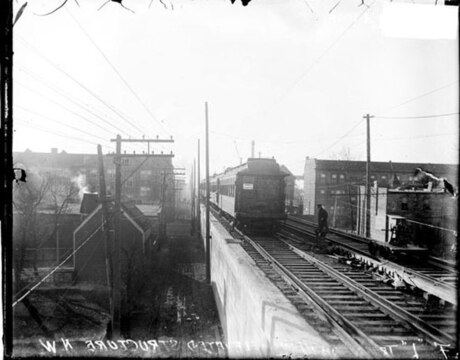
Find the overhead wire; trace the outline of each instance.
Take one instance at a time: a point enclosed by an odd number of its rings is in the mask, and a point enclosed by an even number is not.
[[[341,33],[317,58],[310,64],[292,84],[286,89],[284,93],[281,94],[276,102],[278,102],[286,97],[289,92],[300,83],[317,64],[327,55],[330,50],[336,46],[339,42],[346,34],[360,19],[376,2],[378,0],[374,0],[371,4],[365,7],[364,9]]]
[[[120,118],[125,121],[129,124],[135,129],[142,134],[146,133],[120,113],[115,107],[104,100],[81,82],[71,75],[66,71],[47,57],[34,46],[29,43],[23,38],[20,36],[17,38],[30,49],[37,54],[47,62],[53,67],[62,73],[90,94],[110,110]]]
[[[133,89],[126,79],[122,76],[120,72],[114,65],[94,40],[79,22],[73,15],[70,11],[66,11],[91,43],[97,50],[104,59],[126,87],[130,92],[138,101],[151,118],[155,121],[170,135],[170,131],[168,131],[163,123],[159,121],[139,96]]]
[[[429,115],[407,116],[389,116],[379,115],[375,115],[374,118],[385,119],[415,119],[432,118],[445,117],[449,116],[458,115],[460,114],[459,112],[454,112],[456,113],[435,114]]]
[[[128,132],[119,128],[119,127],[114,124],[101,116],[90,109],[88,104],[83,104],[79,101],[75,100],[75,95],[66,94],[64,90],[60,89],[56,86],[51,84],[41,77],[31,71],[25,67],[21,65],[19,65],[22,71],[23,71],[50,89],[55,92],[82,109],[101,120],[106,124],[110,126],[124,134],[128,137]],[[52,101],[47,97],[27,87],[16,80],[15,79],[15,83],[18,83],[28,89],[28,90],[38,94],[40,96],[44,97],[49,100]]]
[[[280,96],[280,99],[283,99],[295,86],[303,80],[306,75],[324,58],[330,50],[336,46],[339,42],[346,34],[359,20],[375,3],[378,0],[374,0],[374,2],[367,7],[365,7],[363,11],[351,22],[333,42],[312,62],[292,84],[292,85],[288,87],[286,91]]]
[[[68,124],[64,123],[60,121],[49,117],[19,105],[14,106],[18,108],[48,120],[56,123],[60,125],[68,128],[82,133],[88,136],[96,138],[105,141],[107,141],[107,139],[93,134],[81,129]]]
[[[13,308],[20,302],[24,299],[32,292],[42,284],[48,278],[68,261],[71,257],[72,256],[82,248],[102,227],[102,223],[91,235],[74,250],[71,254],[66,257],[64,261],[63,261],[40,280],[34,285],[23,295],[15,301],[13,302],[12,306]]]
[[[104,127],[97,123],[91,121],[80,114],[79,114],[63,105],[35,91],[30,89],[21,83],[16,81],[19,85],[34,93],[44,99],[45,99],[61,108],[74,115],[80,118],[84,121],[87,122],[93,126],[97,127],[102,130],[109,133],[113,133],[111,130]],[[34,113],[42,117],[46,118],[51,119],[45,115],[39,113],[35,111],[33,111],[23,106],[19,105],[15,105],[15,107],[21,108],[29,112]],[[61,123],[63,122],[56,120],[55,120],[53,120]]]
[[[414,101],[422,98],[429,95],[449,87],[459,82],[459,80],[455,80],[457,81],[452,82],[438,88],[436,88],[430,91],[414,97],[407,100],[403,102],[396,105],[392,106],[386,109],[391,109],[399,107],[407,104]]]
[[[341,136],[334,142],[330,145],[314,155],[314,157],[315,157],[323,153],[333,147],[342,140],[360,125],[364,122],[364,118],[357,123],[349,130],[344,134]]]
[[[35,124],[31,124],[30,121],[16,117],[15,121],[16,119],[20,124],[21,122],[28,127],[31,127],[43,132],[69,139],[79,141],[77,142],[95,145],[98,145],[98,143],[90,141],[89,140],[70,135],[41,126],[39,126]],[[112,147],[102,144],[103,147],[112,149]]]

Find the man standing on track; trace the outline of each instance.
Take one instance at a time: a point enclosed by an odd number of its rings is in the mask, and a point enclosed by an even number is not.
[[[323,237],[323,239],[326,235],[328,231],[328,220],[327,222],[328,216],[328,212],[323,208],[321,204],[317,204],[318,214],[318,227],[315,232],[316,232],[317,236]]]

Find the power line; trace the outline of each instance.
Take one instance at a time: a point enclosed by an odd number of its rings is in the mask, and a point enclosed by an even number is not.
[[[374,116],[375,118],[386,119],[413,119],[432,118],[443,117],[455,115],[459,115],[459,113],[457,112],[455,113],[449,113],[441,114],[429,115],[409,116],[382,116],[378,115]]]
[[[56,86],[51,84],[41,77],[39,75],[35,74],[24,66],[19,65],[20,68],[30,76],[34,78],[41,83],[58,94],[62,96],[74,104],[101,120],[105,123],[126,135],[128,134],[127,132],[122,130],[118,127],[113,124],[96,113],[88,108],[90,106],[87,104],[82,104],[74,99],[74,95],[67,94],[64,90],[60,89]],[[51,101],[49,98],[27,87],[16,80],[16,82],[30,91],[35,93]],[[91,124],[95,124],[92,121]]]
[[[346,27],[342,33],[332,42],[320,56],[313,61],[310,66],[307,67],[299,77],[285,92],[285,93],[280,96],[280,99],[283,99],[299,82],[303,80],[303,79],[314,67],[317,64],[323,59],[332,48],[338,44],[338,43],[345,35],[357,22],[375,3],[377,1],[375,0],[372,4],[365,8],[354,20],[350,25]]]
[[[391,108],[396,108],[407,104],[411,102],[419,99],[429,95],[438,91],[442,90],[455,84],[459,82],[459,80],[452,82],[441,87],[434,89],[430,91],[417,96],[403,102],[394,106],[390,107]]]
[[[102,223],[83,243],[68,256],[62,262],[46,275],[36,284],[28,291],[11,305],[13,308],[39,286],[48,278],[61,267],[63,266],[65,262],[66,262],[90,240],[102,227]]]
[[[458,135],[459,134],[450,132],[451,133],[444,133],[427,135],[417,136],[400,137],[384,138],[376,139],[374,140],[375,142],[386,141],[398,140],[411,139],[430,138],[433,137],[452,136],[454,136],[458,137]]]
[[[84,134],[98,139],[106,141],[106,139],[83,130],[54,119],[50,118],[39,113],[26,108],[20,105],[15,105],[15,107],[17,107],[32,114],[39,116],[43,118],[51,121],[71,129],[77,131],[78,131]]]
[[[52,61],[48,58],[35,47],[27,42],[27,41],[20,36],[17,38],[26,45],[26,46],[37,54],[50,64],[69,78],[94,97],[119,117],[125,121],[142,134],[145,133],[141,129],[134,124],[128,119],[119,112],[116,108],[105,101],[96,94],[82,83],[76,79],[74,77],[64,70],[58,65]]]
[[[112,133],[109,129],[105,128],[98,124],[92,122],[81,115],[71,110],[48,98],[37,93],[41,97],[46,99],[62,108],[67,111],[89,123],[107,132]],[[48,117],[42,114],[32,110],[20,105],[15,105],[15,107],[21,108],[21,109],[33,114],[37,115],[41,117],[64,125],[61,121],[54,119]],[[85,131],[75,128],[72,129],[82,132],[83,132]],[[23,86],[22,84],[18,82],[19,85]],[[66,125],[66,126],[70,127],[70,125]],[[84,132],[87,134],[89,134],[90,133]],[[90,134],[91,136],[95,136],[94,135]]]
[[[51,134],[66,138],[80,142],[95,145],[97,145],[97,143],[88,140],[73,136],[46,128],[46,127],[39,126],[34,124],[32,124],[28,121],[24,119],[18,118],[16,118],[17,121],[22,122],[25,126],[34,128],[40,131]],[[112,149],[112,147],[106,145],[102,145],[106,148]]]
[[[170,132],[166,128],[154,115],[126,80],[101,49],[93,39],[84,28],[72,14],[69,10],[68,13],[88,39],[98,51],[104,59],[110,66],[120,79],[126,87],[138,101],[154,121],[156,121],[170,136]]]
[[[352,128],[339,138],[333,143],[329,146],[316,154],[313,156],[315,157],[321,154],[327,150],[328,150],[334,146],[342,140],[348,135],[356,128],[364,122],[364,120],[360,120],[357,124],[352,127]]]

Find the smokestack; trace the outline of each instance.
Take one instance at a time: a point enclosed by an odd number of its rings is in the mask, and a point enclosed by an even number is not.
[[[252,140],[251,145],[251,158],[254,158],[255,156],[255,142],[256,141]]]

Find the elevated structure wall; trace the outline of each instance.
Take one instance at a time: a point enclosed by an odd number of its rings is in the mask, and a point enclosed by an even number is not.
[[[230,357],[265,358],[286,356],[330,357],[328,345],[311,326],[307,323],[290,302],[281,292],[265,275],[240,245],[231,236],[221,224],[211,214],[211,280],[222,326],[224,330]],[[201,228],[205,230],[205,209],[202,205],[201,212]],[[202,234],[203,241],[206,247],[205,235],[204,230]]]

